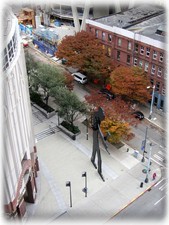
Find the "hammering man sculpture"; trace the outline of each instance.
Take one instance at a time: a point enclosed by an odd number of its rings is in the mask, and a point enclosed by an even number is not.
[[[98,172],[103,181],[105,181],[104,178],[102,174],[102,163],[100,150],[99,146],[99,142],[98,135],[100,135],[101,139],[106,151],[110,154],[108,150],[107,151],[108,147],[105,141],[107,138],[107,137],[109,134],[105,137],[103,135],[100,128],[100,124],[102,120],[104,120],[105,117],[103,109],[100,107],[97,109],[99,110],[94,113],[92,124],[93,134],[93,149],[92,154],[91,161],[96,169],[97,169],[97,167],[95,161],[96,154],[97,152],[98,164]]]

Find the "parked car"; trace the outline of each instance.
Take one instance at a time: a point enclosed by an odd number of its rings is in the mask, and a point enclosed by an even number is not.
[[[81,73],[80,72],[76,72],[71,75],[75,78],[73,79],[80,83],[83,84],[87,83],[87,77]]]
[[[55,57],[50,58],[55,62],[56,62],[60,60],[60,59],[54,56]]]
[[[137,119],[142,120],[144,119],[144,114],[140,111],[136,111],[131,114],[135,115],[135,118],[139,118]]]
[[[105,88],[103,88],[99,90],[99,94],[101,94],[105,95],[108,100],[114,99],[115,98],[115,94],[112,93],[112,92]]]

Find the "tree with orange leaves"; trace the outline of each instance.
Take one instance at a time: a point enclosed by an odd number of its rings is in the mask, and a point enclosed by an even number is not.
[[[150,94],[147,88],[150,84],[149,78],[148,78],[146,74],[141,68],[137,67],[127,67],[121,66],[119,67],[118,67],[111,73],[110,78],[110,82],[112,86],[112,91],[116,94],[121,96],[125,99],[130,100],[134,100],[138,102],[143,103],[147,102],[150,98]]]
[[[57,49],[56,55],[57,57],[66,59],[66,65],[72,66],[79,69],[80,70],[87,75],[88,79],[93,81],[97,79],[103,84],[105,83],[107,78],[109,78],[111,72],[114,68],[114,65],[109,57],[106,56],[106,51],[103,49],[101,44],[99,40],[95,38],[96,37],[92,34],[88,33],[84,31],[80,31],[82,32],[78,32],[75,36],[66,36],[58,46],[58,51]]]
[[[85,98],[91,108],[91,112],[98,108],[98,107],[102,107],[104,111],[105,115],[105,119],[101,124],[101,129],[105,136],[108,131],[110,133],[110,137],[107,139],[112,143],[117,143],[122,139],[128,140],[135,136],[132,132],[131,134],[130,125],[136,125],[140,122],[133,116],[132,112],[133,112],[130,106],[131,105],[120,98],[119,96],[112,100],[107,100],[105,96],[101,94],[99,94],[97,90],[90,90],[90,95],[86,95]]]
[[[111,118],[106,118],[101,124],[101,129],[105,137],[108,131],[110,135],[108,138],[108,141],[111,143],[119,143],[122,138],[126,140],[130,139],[131,135],[130,126],[129,128],[129,123],[117,120],[109,119]]]

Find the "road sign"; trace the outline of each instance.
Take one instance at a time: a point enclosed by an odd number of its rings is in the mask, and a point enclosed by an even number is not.
[[[144,151],[145,149],[145,140],[142,141],[141,150]]]

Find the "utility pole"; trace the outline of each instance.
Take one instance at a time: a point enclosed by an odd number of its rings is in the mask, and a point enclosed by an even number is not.
[[[146,145],[147,135],[148,127],[146,127],[145,138],[145,139],[142,144],[141,150],[143,150],[143,156],[141,162],[144,162],[145,161],[144,154],[147,153],[146,150]]]
[[[66,187],[69,187],[70,193],[70,207],[72,207],[72,197],[71,186],[71,182],[69,181],[66,182]]]
[[[149,118],[151,121],[152,117],[152,109],[154,100],[155,86],[154,84],[152,88],[153,88],[153,89],[151,102],[150,111]]]
[[[87,197],[87,172],[83,172],[82,175],[82,177],[85,177],[85,187],[81,190],[85,193],[85,197]]]
[[[148,160],[147,171],[145,181],[145,183],[148,183],[149,179],[148,180],[149,169],[150,171],[151,160],[150,162],[151,158],[152,144],[153,143],[150,143],[150,147]]]

